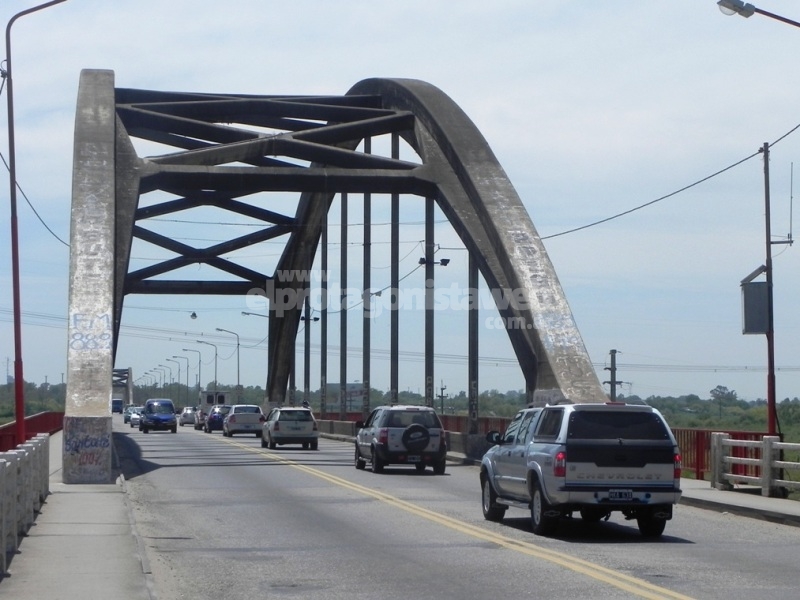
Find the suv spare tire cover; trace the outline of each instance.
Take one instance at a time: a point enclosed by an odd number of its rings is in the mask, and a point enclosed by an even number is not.
[[[430,435],[426,427],[417,423],[413,423],[407,427],[404,431],[401,439],[403,444],[408,451],[417,452],[424,450],[428,446],[430,439]]]

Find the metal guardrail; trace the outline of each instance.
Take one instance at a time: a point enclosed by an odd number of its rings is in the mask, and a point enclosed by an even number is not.
[[[0,567],[4,576],[7,572],[8,556],[17,550],[21,539],[29,531],[49,492],[49,434],[41,433],[10,451],[0,452],[0,538],[3,552],[0,553]]]
[[[729,433],[713,432],[711,436],[711,485],[718,489],[729,490],[737,483],[743,483],[761,487],[762,496],[775,497],[784,497],[784,489],[800,489],[800,481],[786,480],[785,471],[800,471],[800,462],[795,462],[783,460],[783,451],[800,452],[800,444],[782,442],[779,436],[765,436],[759,441],[733,439]]]

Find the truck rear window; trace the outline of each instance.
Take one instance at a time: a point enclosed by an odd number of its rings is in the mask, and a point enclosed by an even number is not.
[[[663,421],[657,414],[646,412],[636,412],[610,411],[606,412],[594,411],[575,411],[570,416],[568,439],[613,439],[664,440],[669,439],[669,433]]]

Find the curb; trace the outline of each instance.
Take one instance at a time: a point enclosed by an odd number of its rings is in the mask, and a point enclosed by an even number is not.
[[[741,506],[734,504],[728,504],[711,500],[686,496],[684,491],[679,504],[708,510],[712,510],[723,514],[727,513],[750,518],[758,519],[777,524],[796,527],[800,527],[800,516],[796,516],[761,508]]]

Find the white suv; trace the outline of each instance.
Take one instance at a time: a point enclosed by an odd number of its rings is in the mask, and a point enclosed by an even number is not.
[[[263,422],[261,440],[261,446],[274,450],[277,445],[292,444],[301,444],[304,449],[318,450],[319,431],[317,423],[310,408],[290,406],[274,407]]]
[[[432,466],[434,473],[441,476],[445,473],[447,448],[445,432],[434,408],[422,406],[392,405],[378,407],[373,410],[366,422],[357,421],[356,426],[358,430],[355,440],[355,468],[364,469],[368,460],[371,464],[371,468],[374,473],[380,473],[387,464],[413,464],[420,473],[428,466]]]

